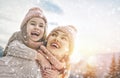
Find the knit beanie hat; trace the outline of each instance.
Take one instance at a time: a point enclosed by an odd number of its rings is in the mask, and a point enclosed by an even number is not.
[[[42,18],[45,22],[46,24],[45,28],[44,37],[42,38],[46,37],[46,32],[47,24],[47,20],[43,13],[43,12],[40,8],[36,7],[32,7],[34,8],[29,9],[28,13],[26,15],[23,20],[21,24],[21,31],[23,36],[26,37],[26,32],[27,34],[26,29],[26,25],[28,21],[34,17]]]
[[[65,33],[66,33],[67,37],[68,35],[70,47],[69,54],[70,54],[70,56],[73,51],[74,47],[74,43],[75,35],[77,34],[77,30],[74,26],[70,25],[66,26],[60,26],[52,30],[50,34],[47,36],[49,37],[51,33],[52,35],[52,32],[57,31],[61,31]]]
[[[30,9],[29,10],[22,22],[21,27],[22,30],[23,26],[25,26],[25,25],[31,18],[35,17],[42,18],[45,22],[46,24],[47,22],[47,20],[43,13],[43,12],[40,8],[36,7],[34,7]]]

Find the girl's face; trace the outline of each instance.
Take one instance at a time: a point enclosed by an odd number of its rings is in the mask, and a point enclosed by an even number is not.
[[[56,59],[57,57],[60,61],[64,56],[64,55],[68,53],[69,49],[69,41],[68,36],[64,33],[60,31],[56,31],[52,32],[50,36],[48,38],[47,45],[47,49],[52,52],[52,54],[56,56]]]
[[[27,35],[29,40],[34,41],[38,41],[43,37],[45,30],[45,25],[46,27],[45,22],[42,18],[38,18],[36,17],[31,19],[30,19],[27,24]]]

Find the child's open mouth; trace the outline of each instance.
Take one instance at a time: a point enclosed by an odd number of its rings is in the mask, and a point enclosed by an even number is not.
[[[37,32],[31,32],[31,35],[34,36],[39,36],[41,34]]]

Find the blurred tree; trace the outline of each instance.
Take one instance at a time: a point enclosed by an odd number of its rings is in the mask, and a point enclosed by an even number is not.
[[[119,55],[117,67],[116,69],[117,73],[117,77],[120,78],[120,57]]]
[[[107,78],[120,78],[118,77],[117,76],[117,72],[116,67],[117,69],[117,64],[115,59],[115,55],[113,54],[112,60],[110,66],[108,74],[106,77]]]
[[[83,78],[97,78],[96,73],[96,67],[94,66],[95,67],[88,65],[87,66],[87,71],[83,76]]]

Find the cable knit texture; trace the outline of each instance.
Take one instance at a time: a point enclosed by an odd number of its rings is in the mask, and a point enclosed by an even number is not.
[[[22,45],[19,41],[15,40],[16,41],[11,42],[8,48],[8,52],[6,56],[0,59],[0,78],[41,78],[41,72],[38,65],[35,60],[36,56],[36,51],[30,48],[29,48],[23,44]]]

